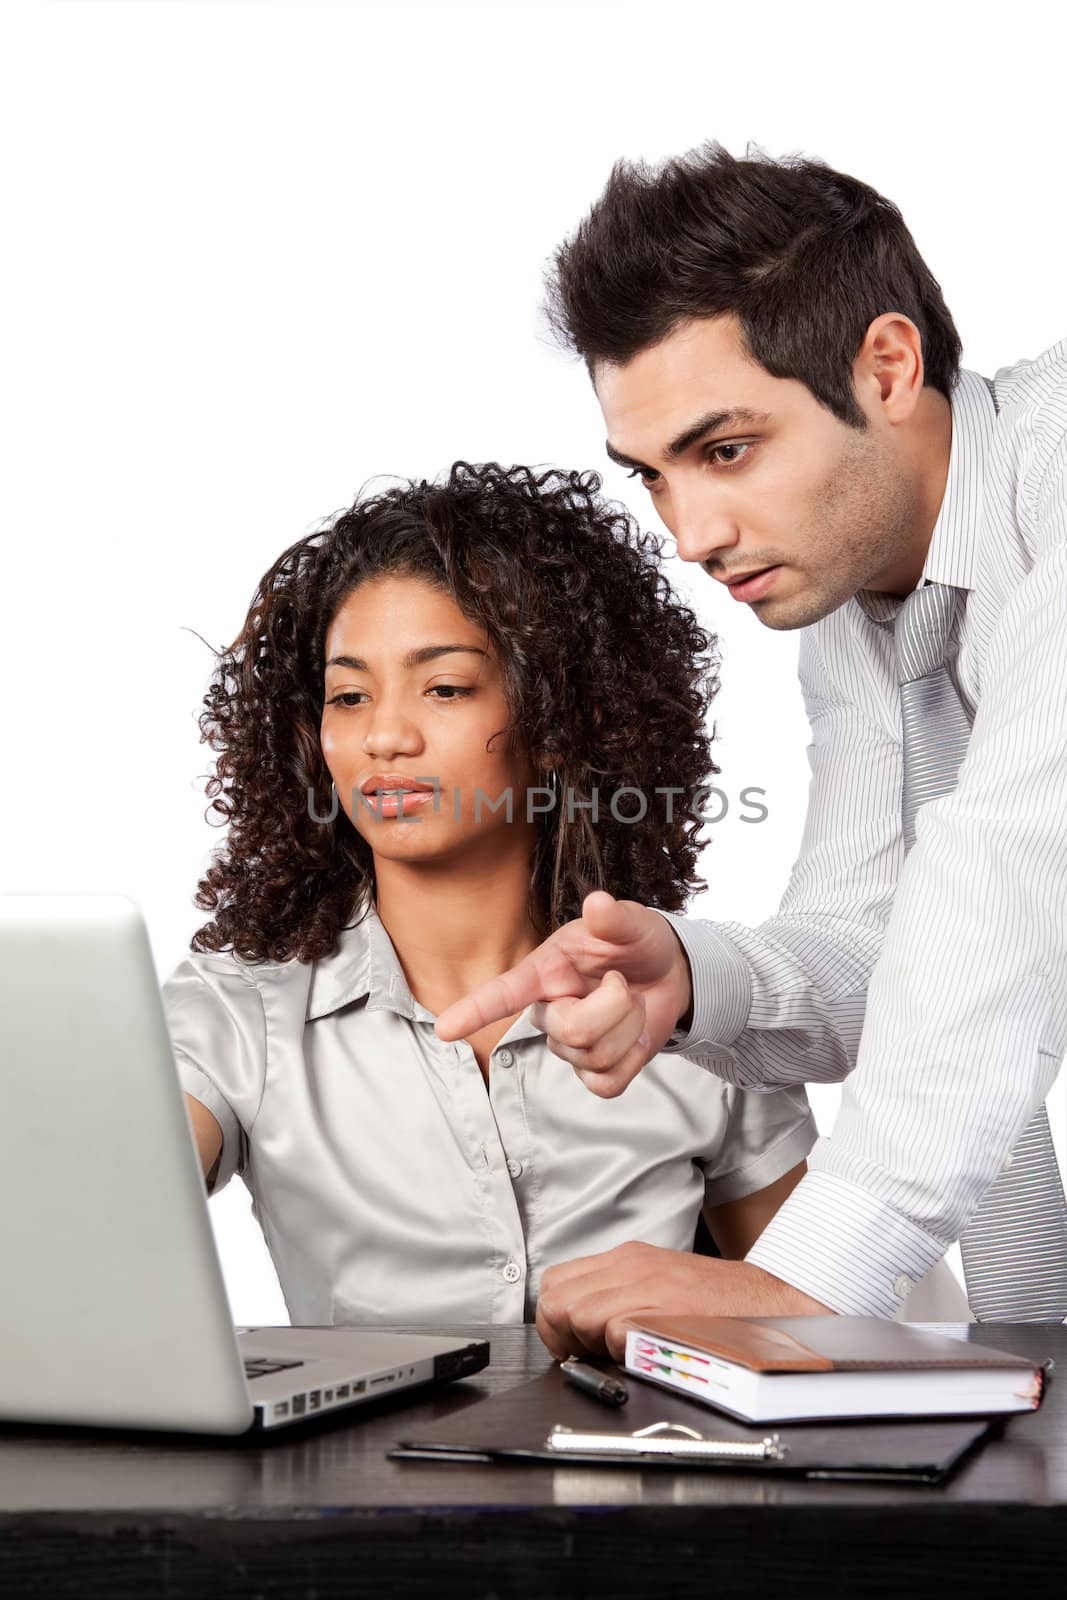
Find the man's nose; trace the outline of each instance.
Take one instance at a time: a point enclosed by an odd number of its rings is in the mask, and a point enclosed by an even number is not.
[[[735,523],[730,518],[718,513],[703,512],[678,520],[675,532],[676,544],[680,558],[685,561],[703,563],[737,543],[738,531]]]
[[[734,518],[707,496],[698,493],[680,494],[676,491],[672,498],[672,529],[680,559],[691,562],[704,562],[738,542],[738,528]]]

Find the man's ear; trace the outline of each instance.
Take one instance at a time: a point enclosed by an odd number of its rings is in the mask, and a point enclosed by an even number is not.
[[[903,313],[889,312],[879,316],[870,323],[854,362],[853,372],[855,392],[861,406],[869,416],[877,410],[887,422],[896,426],[911,419],[925,385],[921,335],[916,325]]]

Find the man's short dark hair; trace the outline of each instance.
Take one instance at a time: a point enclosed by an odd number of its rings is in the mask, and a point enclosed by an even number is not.
[[[843,422],[862,429],[866,420],[853,392],[852,365],[871,321],[884,312],[903,312],[921,332],[925,383],[948,397],[959,371],[961,342],[937,281],[921,257],[897,207],[869,186],[815,159],[758,155],[735,158],[720,144],[710,143],[658,167],[620,160],[586,219],[556,253],[547,286],[548,319],[561,340],[583,357],[591,373],[600,361],[622,365],[690,319],[731,313],[737,316],[749,354],[774,376],[799,380]]]

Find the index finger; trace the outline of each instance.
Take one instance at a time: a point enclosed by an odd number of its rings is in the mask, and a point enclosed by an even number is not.
[[[447,1007],[437,1018],[435,1028],[438,1037],[447,1042],[463,1038],[494,1022],[516,1014],[535,1001],[546,998],[538,960],[539,951],[533,951],[508,971],[482,984],[469,995]]]

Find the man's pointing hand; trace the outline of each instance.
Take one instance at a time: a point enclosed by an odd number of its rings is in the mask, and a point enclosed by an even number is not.
[[[460,1039],[532,1005],[531,1021],[546,1032],[550,1049],[573,1066],[589,1090],[603,1097],[618,1096],[666,1041],[691,1003],[690,975],[684,950],[665,917],[633,901],[617,901],[604,891],[595,891],[584,899],[581,918],[564,925],[514,967],[447,1008],[437,1019],[436,1032],[445,1041]]]

